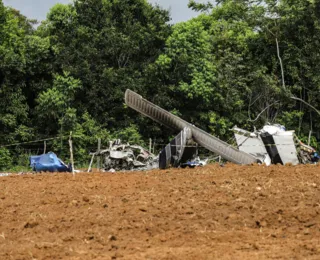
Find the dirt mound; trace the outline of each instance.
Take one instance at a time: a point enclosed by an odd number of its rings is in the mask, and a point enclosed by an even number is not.
[[[0,177],[0,259],[204,259],[320,259],[320,166],[314,166],[237,166],[228,164],[224,167],[216,165],[193,169],[176,169],[160,171],[120,173],[89,173],[77,174],[74,179],[71,174],[49,174]]]

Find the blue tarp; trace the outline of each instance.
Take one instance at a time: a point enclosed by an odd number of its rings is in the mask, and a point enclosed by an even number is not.
[[[43,171],[48,172],[71,172],[71,167],[66,165],[64,162],[59,159],[55,153],[51,152],[49,152],[49,153],[37,156],[30,156],[30,165],[34,171],[39,172]]]

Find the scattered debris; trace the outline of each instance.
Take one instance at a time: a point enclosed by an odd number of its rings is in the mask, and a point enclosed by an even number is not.
[[[192,140],[192,134],[190,128],[186,127],[160,152],[159,159],[159,169],[166,169],[170,167],[170,166],[177,167],[195,158],[197,154],[197,147],[196,143]]]
[[[12,174],[13,173],[0,173],[0,177],[6,177]]]
[[[42,171],[47,172],[71,172],[72,170],[70,164],[69,166],[65,164],[62,160],[58,158],[56,154],[52,152],[48,152],[50,153],[40,155],[38,156],[30,156],[30,165],[33,171],[40,172]]]
[[[200,159],[198,156],[195,160],[191,161],[190,160],[185,163],[181,163],[180,167],[182,168],[186,168],[187,167],[192,168],[200,166],[205,166],[207,163],[209,159],[201,160]]]
[[[314,148],[305,144],[296,137],[297,154],[298,154],[299,161],[304,164],[311,163],[316,163],[319,161],[320,157],[319,155]]]
[[[102,157],[103,167],[104,171],[113,173],[119,171],[145,170],[158,169],[156,168],[165,169],[171,166],[178,167],[185,163],[190,163],[191,161],[194,166],[204,165],[207,161],[200,161],[199,157],[195,158],[197,154],[197,144],[192,140],[191,136],[190,129],[186,128],[177,136],[160,152],[159,156],[156,156],[141,146],[137,145],[131,145],[128,143],[122,143],[120,139],[110,142],[108,149],[103,150],[91,153],[92,157],[89,167],[88,172],[90,172],[94,157],[98,156]]]
[[[260,161],[265,163],[266,165],[270,165],[271,163],[271,159],[262,140],[260,135],[257,133],[252,133],[248,131],[242,129],[235,126],[232,130],[233,130],[235,137],[239,150],[252,155],[259,159]]]
[[[216,154],[221,156],[223,159],[239,164],[249,164],[258,162],[257,158],[247,153],[241,151],[233,147],[227,143],[214,136],[213,136],[173,114],[159,107],[145,99],[144,99],[138,94],[128,89],[127,88],[125,95],[125,102],[127,106],[132,108],[155,121],[164,125],[168,127],[176,130],[181,131],[186,127],[190,129],[191,135],[194,141],[203,147]]]
[[[286,131],[285,127],[281,125],[267,125],[258,131],[250,132],[234,126],[233,130],[237,141],[238,149],[214,136],[211,135],[191,124],[150,102],[131,90],[127,89],[125,95],[125,103],[130,107],[153,120],[170,128],[176,129],[181,131],[179,135],[170,142],[160,154],[160,168],[165,169],[171,166],[176,167],[180,162],[184,166],[191,166],[196,165],[190,160],[192,156],[189,153],[185,162],[184,160],[185,148],[188,142],[193,139],[198,144],[228,161],[238,164],[242,164],[265,163],[266,165],[275,164],[290,164],[295,165],[301,163],[314,163],[320,160],[320,157],[313,148],[302,143],[296,136],[293,131]]]
[[[120,139],[110,142],[109,148],[92,154],[94,156],[103,156],[103,167],[105,171],[113,172],[117,171],[132,170],[147,170],[151,169],[158,168],[158,157],[157,157],[142,147],[138,145],[131,145],[128,143],[122,144]]]
[[[31,175],[35,173],[31,172],[19,172],[17,173],[0,173],[0,177],[17,176],[24,175]]]
[[[281,125],[276,124],[274,125],[266,125],[260,130],[252,132],[249,132],[235,126],[233,129],[239,150],[245,152],[254,156],[267,165],[280,163],[284,165],[290,163],[288,164],[296,165],[300,163],[313,163],[319,160],[320,158],[315,149],[301,142],[295,134],[294,131],[286,131],[285,127]]]

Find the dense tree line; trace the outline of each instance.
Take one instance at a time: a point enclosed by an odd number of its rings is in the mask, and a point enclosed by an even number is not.
[[[63,157],[67,155],[66,138],[72,130],[77,161],[86,162],[90,148],[96,145],[98,137],[106,144],[111,138],[121,138],[127,141],[143,143],[151,137],[164,144],[175,133],[139,115],[124,105],[123,98],[125,89],[129,88],[136,91],[155,103],[226,141],[233,135],[229,129],[236,125],[251,130],[268,122],[285,124],[289,129],[293,129],[304,140],[312,130],[312,144],[316,147],[319,124],[320,76],[320,0],[241,0],[235,1],[223,0],[202,4],[190,0],[189,7],[199,12],[198,16],[188,21],[171,25],[169,12],[144,0],[76,0],[69,5],[57,4],[47,13],[47,19],[40,24],[22,15],[16,10],[5,6],[0,2],[0,168],[26,163],[27,151],[36,153],[27,145],[4,146],[15,143],[21,143],[53,137],[61,137],[49,143],[49,148]]]

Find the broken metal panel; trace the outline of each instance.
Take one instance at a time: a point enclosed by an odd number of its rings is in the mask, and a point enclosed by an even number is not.
[[[262,130],[252,133],[247,131],[236,127],[233,128],[239,149],[245,152],[250,153],[258,157],[259,152],[265,153],[267,152],[269,158],[268,160],[267,156],[265,162],[268,166],[270,163],[275,164],[279,163],[284,164],[290,163],[294,165],[299,163],[296,146],[294,139],[294,131],[286,131],[284,126],[280,125],[265,125]]]
[[[115,159],[122,159],[130,157],[130,155],[133,153],[118,151],[110,151],[110,158]]]
[[[276,145],[274,140],[274,136],[268,133],[261,133],[261,137],[268,153],[271,159],[272,164],[283,164],[282,160],[279,153],[277,145]]]
[[[294,131],[286,131],[284,126],[280,125],[265,125],[260,131],[256,131],[252,133],[237,127],[233,128],[239,149],[240,150],[253,155],[258,158],[259,158],[262,153],[265,157],[264,161],[267,165],[271,164],[278,164],[276,163],[285,164],[290,163],[294,165],[299,163],[296,146],[294,138]]]
[[[127,89],[125,95],[125,103],[130,107],[134,109],[144,115],[168,127],[182,131],[186,127],[190,128],[194,141],[203,147],[219,155],[223,158],[229,161],[239,164],[249,164],[257,162],[257,158],[251,155],[236,149],[230,145],[211,135],[193,125],[174,115],[163,109],[144,99],[139,95],[131,90]]]
[[[261,135],[271,135],[267,138],[270,140],[269,143],[265,143],[267,149],[276,154],[273,159],[273,163],[279,163],[284,164],[290,163],[294,165],[300,164],[299,163],[298,155],[296,145],[294,138],[295,138],[294,131],[286,131],[285,127],[281,125],[276,124],[274,125],[265,125],[261,131]],[[270,146],[270,148],[267,147]]]
[[[145,167],[148,165],[145,163],[143,163],[139,161],[135,160],[133,162],[134,167]]]
[[[260,159],[260,161],[266,163],[264,164],[269,165],[271,164],[271,160],[269,155],[260,136],[256,134],[250,132],[237,127],[235,127],[232,129],[235,134],[236,141],[238,146],[239,150],[252,155]]]
[[[159,159],[159,168],[161,169],[165,169],[171,167],[169,166],[177,167],[182,163],[183,163],[193,158],[196,152],[196,147],[187,147],[187,145],[190,141],[192,138],[191,131],[189,128],[185,127],[164,149],[160,152]]]
[[[291,164],[295,165],[299,164],[299,160],[297,154],[296,145],[295,147],[293,132],[291,131],[287,131],[285,132],[279,132],[273,136],[274,141],[279,153],[279,155],[283,164],[291,163]]]

